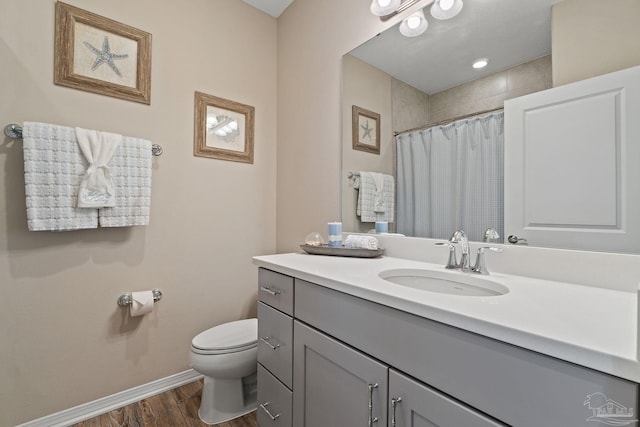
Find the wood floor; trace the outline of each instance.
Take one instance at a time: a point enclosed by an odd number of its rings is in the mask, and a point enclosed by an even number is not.
[[[149,398],[74,425],[71,427],[146,427],[150,426],[159,427],[207,427],[208,425],[199,420],[198,414],[202,385],[202,380],[200,380]],[[257,427],[255,411],[232,421],[214,425],[218,427]]]

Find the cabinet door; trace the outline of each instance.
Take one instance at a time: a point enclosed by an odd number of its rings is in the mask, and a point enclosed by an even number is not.
[[[425,385],[390,368],[389,373],[389,427],[431,427],[435,426],[444,427],[503,427],[506,426],[436,391]]]
[[[640,172],[638,165],[640,150],[640,67],[635,67],[506,101],[505,107],[505,234],[527,239],[531,245],[573,249],[619,251],[637,253],[640,249]]]
[[[294,426],[299,427],[348,427],[385,427],[387,422],[386,409],[387,385],[387,367],[371,358],[295,320],[294,325]]]

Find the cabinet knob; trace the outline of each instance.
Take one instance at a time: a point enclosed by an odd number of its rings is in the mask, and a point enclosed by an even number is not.
[[[270,417],[272,421],[274,421],[280,417],[280,413],[273,415],[266,406],[270,405],[270,402],[266,402],[259,405],[262,410]]]
[[[401,402],[402,398],[400,397],[396,397],[398,398],[392,398],[391,400],[392,410],[392,414],[391,427],[396,427],[396,410],[397,404]]]
[[[261,285],[260,290],[269,294],[273,296],[277,296],[281,294],[281,290],[276,288],[273,288],[269,286],[262,286]]]
[[[275,346],[268,341],[272,338],[268,336],[263,338],[261,336],[260,341],[264,343],[268,346],[273,350],[277,350],[280,346],[280,345],[278,342]]]
[[[368,427],[372,427],[374,423],[378,422],[378,418],[373,416],[373,390],[379,387],[378,383],[374,383],[376,384],[368,384],[369,397],[368,404],[369,415],[368,418]]]

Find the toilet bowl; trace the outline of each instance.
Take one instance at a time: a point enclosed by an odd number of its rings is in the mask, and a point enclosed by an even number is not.
[[[200,419],[207,424],[215,424],[225,422],[253,411],[256,407],[257,336],[257,319],[253,318],[226,323],[204,331],[193,338],[190,355],[191,367],[203,375],[204,379],[200,408],[198,412]]]

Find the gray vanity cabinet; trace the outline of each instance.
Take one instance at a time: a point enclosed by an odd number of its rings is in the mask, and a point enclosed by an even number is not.
[[[430,427],[436,425],[446,427],[593,427],[594,411],[585,402],[592,396],[607,396],[619,406],[633,411],[640,403],[639,384],[473,333],[305,281],[260,268],[259,280],[262,286],[270,285],[265,294],[271,304],[261,297],[258,310],[260,342],[258,353],[258,426],[263,427],[285,426],[290,427]],[[293,297],[290,303],[277,300],[281,296]]]
[[[386,426],[387,366],[297,321],[294,324],[294,401],[293,418],[295,427],[360,426]]]

